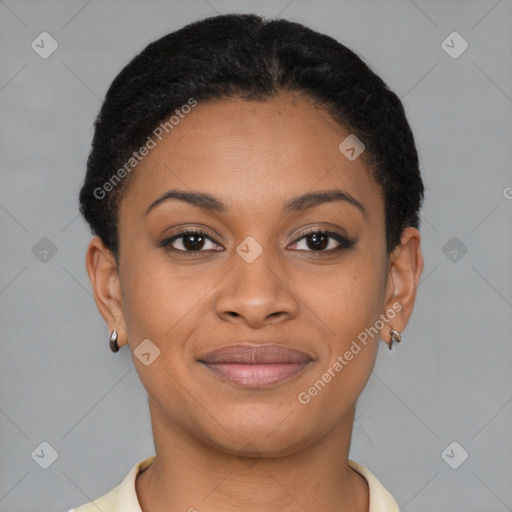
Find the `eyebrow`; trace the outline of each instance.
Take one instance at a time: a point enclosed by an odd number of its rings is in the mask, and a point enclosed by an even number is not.
[[[364,206],[349,193],[339,189],[308,193],[293,198],[287,201],[283,206],[283,214],[302,211],[325,203],[337,201],[342,201],[352,205],[359,209],[363,216],[367,217],[367,212]],[[173,189],[167,192],[150,204],[146,210],[144,216],[145,216],[157,206],[166,201],[171,200],[176,200],[183,201],[209,212],[219,213],[223,213],[227,212],[228,208],[221,200],[210,194],[201,192],[190,192]]]

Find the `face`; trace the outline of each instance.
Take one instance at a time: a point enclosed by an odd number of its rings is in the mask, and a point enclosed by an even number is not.
[[[360,157],[350,162],[337,147],[350,133],[306,99],[284,94],[262,103],[231,99],[196,106],[138,165],[119,210],[120,262],[107,287],[97,280],[102,310],[110,328],[120,331],[120,345],[129,344],[137,371],[148,394],[153,420],[186,431],[207,444],[235,453],[249,442],[260,452],[276,456],[286,454],[319,439],[350,416],[373,368],[380,335],[368,337],[364,345],[360,334],[376,323],[392,304],[409,300],[396,294],[398,270],[393,280],[386,252],[384,205],[380,188],[375,184]],[[312,361],[290,378],[256,389],[222,379],[198,360],[207,352],[223,346],[245,342],[281,344],[307,353]],[[200,205],[171,197],[152,205],[170,190],[214,196]],[[405,328],[407,309],[386,324],[382,332]],[[320,198],[291,202],[302,195],[342,191],[328,200]],[[135,353],[144,339],[152,362],[146,366]],[[347,358],[355,339],[360,350]],[[320,378],[325,383],[308,392]]]

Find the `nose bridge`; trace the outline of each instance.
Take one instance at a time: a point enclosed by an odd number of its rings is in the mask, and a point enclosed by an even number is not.
[[[285,283],[285,279],[280,274],[281,263],[277,254],[268,246],[261,245],[254,238],[248,237],[237,246],[230,258],[233,268],[220,290],[216,305],[218,315],[227,318],[240,317],[253,326],[268,321],[268,318],[280,316],[293,317],[297,311],[297,301]]]
[[[249,243],[243,243],[237,249],[236,254],[233,254],[233,260],[234,268],[237,278],[234,284],[238,295],[242,297],[244,296],[268,300],[277,294],[279,286],[277,272],[270,269],[277,267],[275,260],[270,249],[261,250],[260,254],[254,255],[257,249],[253,247],[248,247]]]

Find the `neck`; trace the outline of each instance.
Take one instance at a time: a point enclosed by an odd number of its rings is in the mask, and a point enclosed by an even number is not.
[[[350,414],[331,431],[318,441],[295,448],[282,455],[258,453],[252,457],[242,457],[240,452],[233,453],[193,436],[173,423],[152,411],[152,424],[157,456],[152,464],[136,478],[136,492],[143,512],[212,512],[216,511],[231,512],[242,510],[249,512],[273,512],[315,510],[326,512],[369,512],[369,492],[367,483],[364,477],[348,466],[348,454],[355,410]]]

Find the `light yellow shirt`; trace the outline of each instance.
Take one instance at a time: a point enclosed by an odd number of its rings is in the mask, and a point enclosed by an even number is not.
[[[135,483],[137,474],[151,464],[157,455],[153,455],[136,463],[124,479],[121,484],[116,487],[106,494],[91,502],[85,504],[67,512],[142,512],[136,492]],[[365,467],[349,459],[348,464],[366,479],[369,487],[369,512],[399,512],[399,508],[392,495],[388,492],[374,475]]]

